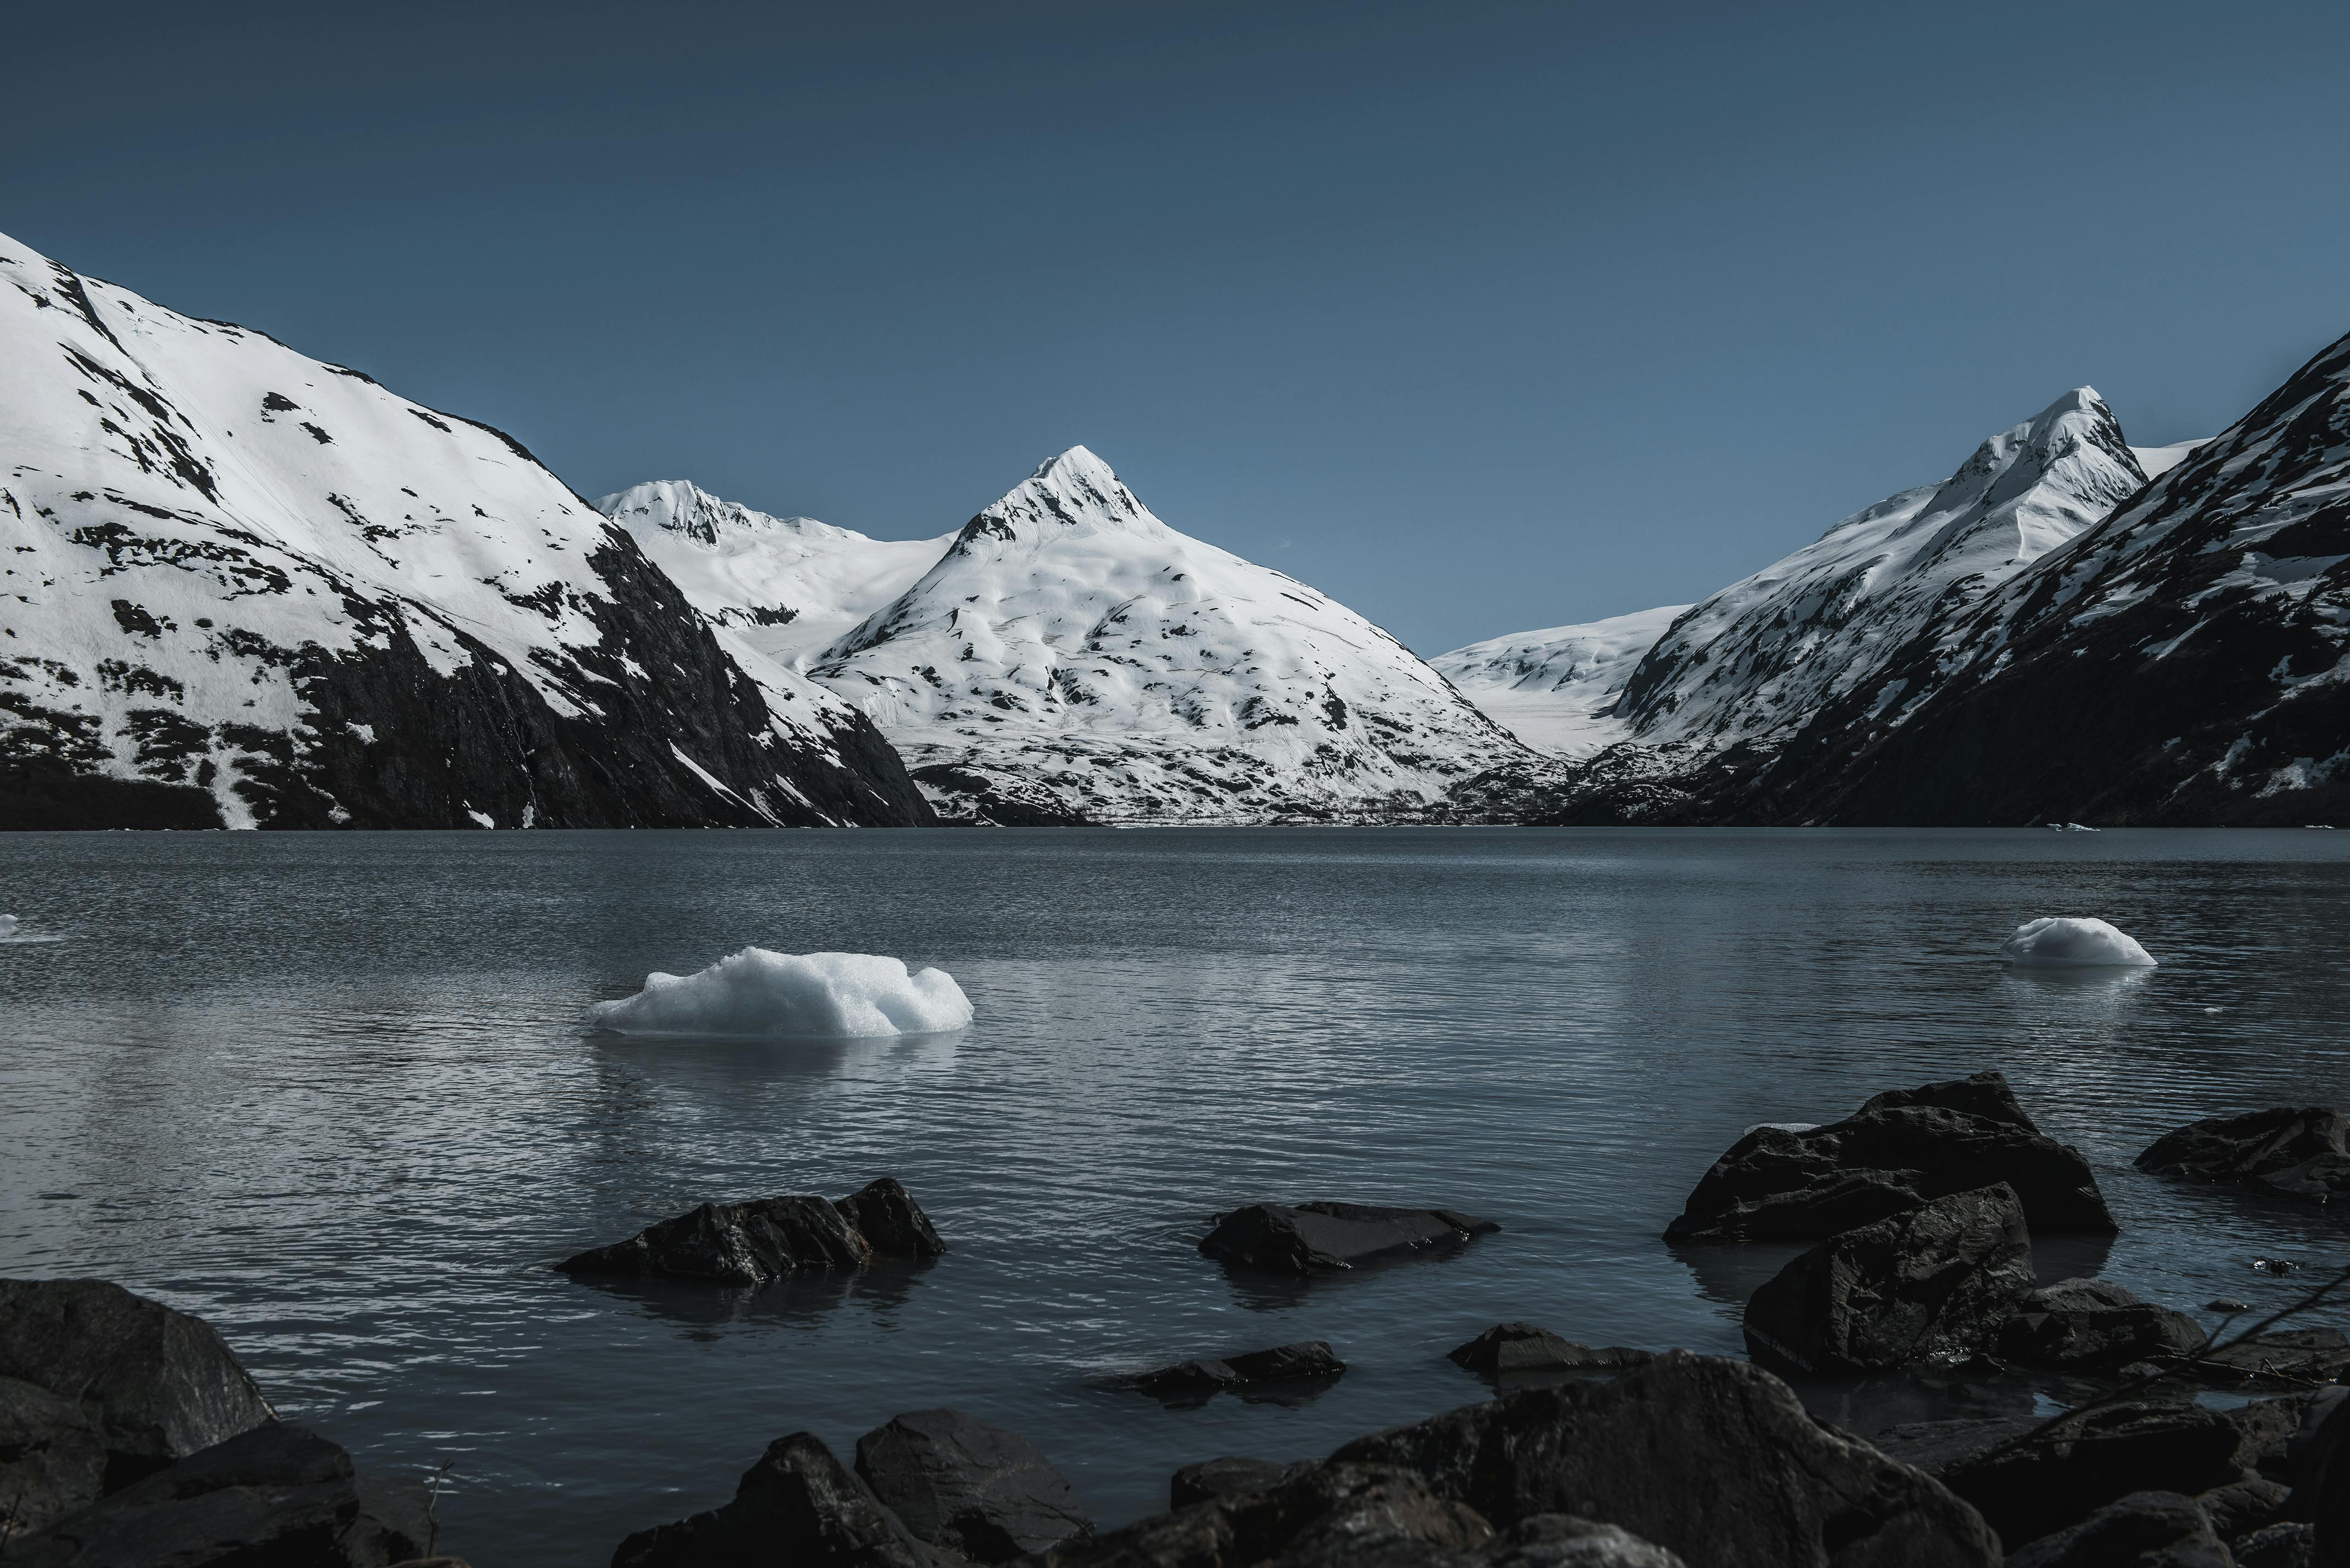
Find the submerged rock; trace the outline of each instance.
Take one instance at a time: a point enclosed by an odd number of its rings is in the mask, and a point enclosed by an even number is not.
[[[20,1379],[77,1404],[94,1428],[107,1452],[106,1489],[111,1490],[176,1459],[187,1457],[274,1419],[274,1413],[251,1378],[209,1324],[99,1280],[30,1281],[0,1279],[0,1377]]]
[[[612,1568],[767,1568],[785,1562],[808,1568],[936,1568],[937,1558],[814,1434],[800,1432],[777,1439],[742,1478],[733,1500],[719,1508],[630,1535],[615,1551]]]
[[[1240,1389],[1254,1385],[1336,1379],[1347,1367],[1326,1342],[1309,1340],[1220,1359],[1194,1359],[1144,1374],[1134,1381],[1136,1388],[1158,1397],[1177,1400],[1203,1399],[1221,1390]]]
[[[2072,1279],[2032,1290],[2017,1305],[2014,1314],[1999,1327],[1996,1353],[2006,1359],[2040,1366],[2085,1369],[2116,1367],[2137,1360],[2188,1355],[2199,1349],[2207,1338],[2201,1326],[2185,1314],[2143,1302],[2124,1287],[2097,1279]]]
[[[1198,1246],[1201,1253],[1236,1266],[1296,1273],[1348,1269],[1371,1259],[1444,1244],[1451,1244],[1501,1230],[1497,1223],[1450,1210],[1388,1208],[1316,1200],[1295,1206],[1253,1204],[1220,1217],[1212,1231]]]
[[[1565,1513],[1607,1521],[1700,1565],[1804,1563],[1845,1568],[1899,1563],[1918,1568],[1997,1564],[1999,1545],[1977,1511],[1934,1480],[1814,1420],[1786,1384],[1752,1365],[1675,1351],[1617,1377],[1528,1389],[1343,1446],[1333,1461],[1402,1467],[1428,1478],[1440,1496],[1466,1504],[1503,1530],[1545,1513]]]
[[[555,1265],[559,1271],[577,1275],[632,1276],[707,1281],[729,1285],[761,1286],[800,1270],[865,1266],[878,1255],[920,1259],[941,1255],[946,1249],[928,1218],[900,1184],[886,1177],[837,1203],[816,1196],[784,1196],[729,1204],[710,1203],[648,1228],[627,1241],[583,1251]]]
[[[307,1429],[272,1421],[181,1459],[25,1539],[8,1542],[7,1560],[13,1568],[130,1568],[139,1565],[252,1564],[256,1568],[372,1568],[417,1556],[427,1543],[369,1511],[346,1451]]]
[[[2137,1169],[2192,1180],[2251,1185],[2291,1198],[2323,1203],[2350,1194],[2350,1116],[2330,1107],[2282,1107],[2230,1117],[2205,1118],[2168,1133],[2137,1158]]]
[[[2143,1491],[2130,1494],[2096,1511],[2081,1523],[2033,1542],[2008,1555],[2008,1568],[2233,1568],[2233,1561],[2205,1511],[2194,1499],[2170,1492]]]
[[[1920,1208],[1847,1231],[1796,1258],[1755,1293],[1745,1308],[1744,1333],[1752,1355],[1804,1372],[1849,1374],[1887,1370],[1929,1357],[1959,1357],[1984,1349],[2033,1286],[2032,1256],[2022,1210],[2012,1191],[2002,1184],[1939,1199]]]
[[[1228,1456],[1198,1462],[1175,1470],[1170,1483],[1170,1508],[1177,1510],[1220,1498],[1268,1490],[1315,1467],[1312,1460],[1281,1462],[1244,1457]]]
[[[1449,1359],[1466,1369],[1492,1378],[1522,1372],[1618,1369],[1639,1366],[1655,1359],[1651,1352],[1617,1346],[1595,1347],[1565,1338],[1531,1324],[1513,1322],[1494,1325],[1447,1354]]]
[[[858,1440],[855,1462],[857,1473],[918,1540],[977,1563],[1002,1563],[1091,1532],[1067,1479],[1024,1438],[949,1408],[904,1413]]]
[[[1984,1075],[1877,1096],[1848,1118],[1804,1132],[1763,1125],[1743,1136],[1709,1169],[1665,1234],[1673,1241],[1820,1238],[1899,1213],[1935,1199],[2002,1182],[2014,1189],[2033,1231],[2112,1233],[2117,1229],[2082,1154],[2037,1133],[1998,1074]]]

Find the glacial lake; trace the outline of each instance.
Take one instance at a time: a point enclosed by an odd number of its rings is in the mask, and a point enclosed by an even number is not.
[[[1160,1509],[1170,1470],[1212,1455],[1317,1456],[1352,1436],[1486,1397],[1443,1353],[1493,1322],[1524,1318],[1587,1342],[1739,1354],[1742,1298],[1796,1248],[1669,1248],[1659,1236],[1708,1163],[1755,1121],[1835,1119],[1874,1091],[2000,1066],[2045,1129],[2085,1148],[2125,1230],[2111,1244],[2051,1241],[2043,1275],[2094,1271],[2189,1310],[2218,1295],[2277,1304],[2300,1283],[2253,1271],[2254,1258],[2350,1262],[2344,1216],[2148,1179],[2129,1163],[2162,1130],[2205,1114],[2350,1099],[2350,832],[1223,830],[0,836],[0,907],[61,941],[0,944],[0,1273],[110,1278],[213,1322],[278,1407],[387,1472],[452,1465],[442,1544],[488,1568],[603,1563],[626,1533],[722,1502],[768,1440],[806,1428],[847,1457],[858,1435],[903,1410],[947,1404],[1025,1434],[1059,1464],[1103,1524]],[[951,1035],[840,1043],[648,1042],[591,1032],[586,1008],[745,946],[891,953],[956,975],[978,1020]],[[907,1182],[951,1244],[943,1260],[745,1293],[575,1283],[547,1263],[710,1199],[848,1191],[886,1172]],[[1301,1283],[1229,1275],[1192,1246],[1221,1208],[1318,1197],[1460,1207],[1505,1228],[1455,1252]],[[1170,1409],[1114,1380],[1174,1360],[1311,1338],[1328,1339],[1352,1369],[1318,1398]],[[2102,915],[2143,940],[2161,968],[2091,976],[2009,971],[1994,954],[2012,927],[2039,914]],[[1805,1389],[1816,1410],[1861,1430],[1949,1409],[2027,1407],[2048,1391],[2018,1377],[1981,1387],[1910,1381]]]

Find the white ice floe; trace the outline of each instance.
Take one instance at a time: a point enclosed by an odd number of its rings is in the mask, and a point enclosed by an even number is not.
[[[2036,919],[2019,926],[2000,950],[2005,962],[2032,967],[2154,967],[2158,962],[2137,940],[2103,919],[2058,917]]]
[[[954,980],[943,971],[930,967],[910,973],[902,961],[892,957],[838,952],[793,955],[751,946],[689,976],[652,972],[636,995],[595,1005],[590,1020],[605,1028],[633,1034],[754,1036],[790,1038],[887,1036],[960,1028],[972,1021],[972,1007]]]
[[[19,923],[17,918],[11,914],[0,914],[0,939],[11,938],[16,934]]]

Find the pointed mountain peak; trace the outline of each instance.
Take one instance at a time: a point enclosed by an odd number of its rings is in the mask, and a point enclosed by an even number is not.
[[[1076,444],[1039,465],[1030,478],[969,522],[958,537],[957,548],[969,549],[988,537],[1008,540],[1044,537],[1048,530],[1066,528],[1145,533],[1167,532],[1167,525],[1149,512],[1101,458],[1084,446]]]
[[[591,504],[605,516],[639,535],[654,530],[675,534],[714,546],[725,530],[785,530],[797,534],[847,535],[807,516],[778,518],[713,495],[688,480],[666,480],[644,483],[598,499]]]

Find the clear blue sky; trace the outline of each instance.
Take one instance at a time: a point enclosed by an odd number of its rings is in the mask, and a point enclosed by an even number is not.
[[[10,14],[0,231],[187,313],[244,321],[415,397],[507,428],[590,496],[648,477],[686,477],[741,502],[900,537],[948,530],[1071,442],[1093,446],[1170,523],[1334,592],[1420,649],[1697,597],[1761,566],[1886,493],[1945,476],[1979,441],[2085,381],[2104,390],[2139,445],[2210,434],[2350,325],[2350,140],[2340,118],[2350,7],[2330,5],[1544,5],[963,1],[931,5],[21,6]]]

